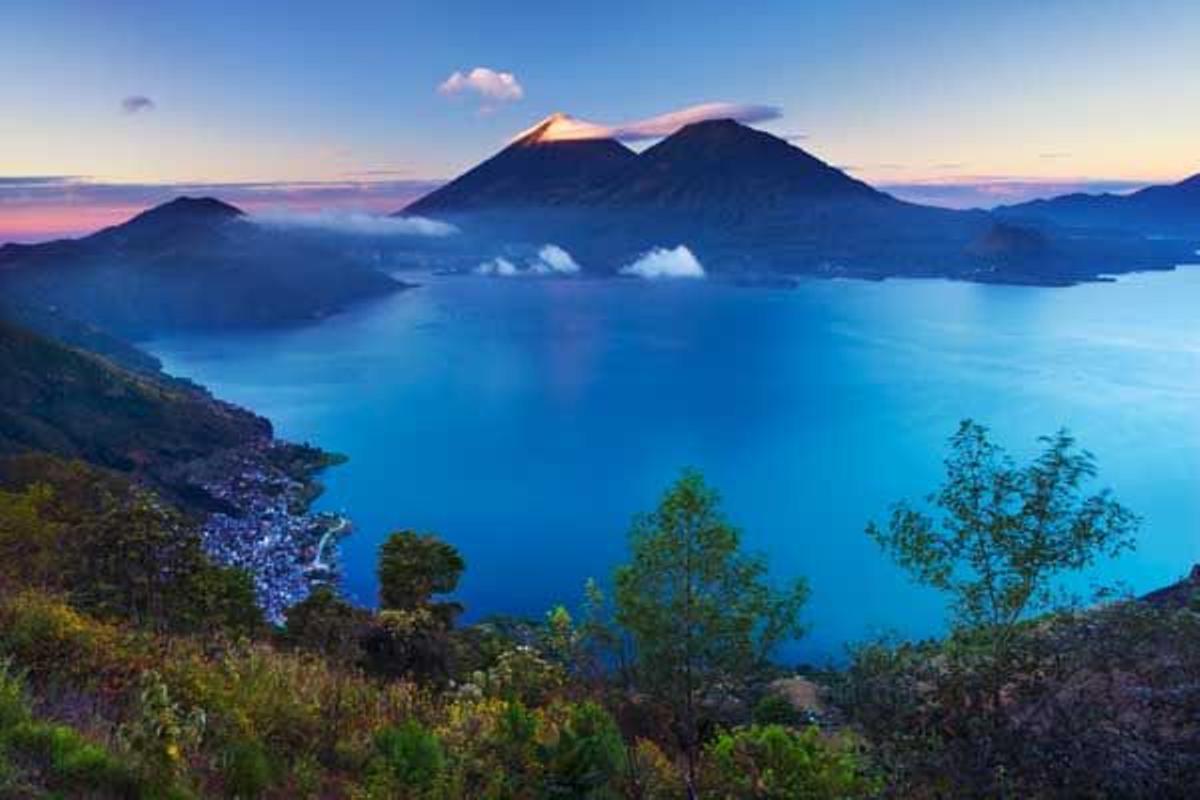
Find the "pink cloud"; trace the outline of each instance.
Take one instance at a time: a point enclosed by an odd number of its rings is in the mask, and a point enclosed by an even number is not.
[[[762,122],[779,118],[782,112],[778,107],[765,105],[721,102],[710,102],[691,106],[654,116],[614,125],[603,124],[575,118],[562,114],[556,114],[551,117],[551,124],[541,136],[541,140],[571,140],[613,138],[624,141],[635,141],[665,137],[685,126],[693,123],[717,119],[731,119],[744,123]],[[520,138],[532,130],[532,128],[517,135],[514,139]]]

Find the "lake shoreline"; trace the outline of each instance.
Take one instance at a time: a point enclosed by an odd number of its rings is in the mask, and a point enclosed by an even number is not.
[[[781,580],[804,574],[814,586],[808,617],[816,623],[793,655],[818,662],[841,656],[845,644],[885,632],[920,639],[943,630],[944,606],[889,564],[861,530],[900,497],[921,496],[939,481],[944,440],[964,416],[978,419],[1018,453],[1063,425],[1099,458],[1102,483],[1146,518],[1138,549],[1115,564],[1098,563],[1091,578],[1126,581],[1134,592],[1150,591],[1178,577],[1179,565],[1200,561],[1200,551],[1177,535],[1200,508],[1193,494],[1200,342],[1190,321],[1200,269],[1125,274],[1115,283],[1090,283],[1063,292],[945,280],[801,280],[795,290],[749,291],[714,280],[687,282],[420,275],[421,289],[359,306],[314,325],[283,331],[186,336],[151,343],[170,371],[191,376],[220,395],[272,418],[282,438],[315,441],[353,457],[330,475],[316,510],[351,510],[357,532],[339,544],[344,567],[339,585],[349,600],[370,607],[377,595],[374,568],[378,545],[389,531],[408,528],[437,533],[460,549],[469,567],[458,594],[469,621],[493,614],[539,615],[556,603],[576,603],[586,578],[604,578],[625,556],[625,536],[632,515],[647,508],[684,465],[696,466],[725,496],[729,515]]]

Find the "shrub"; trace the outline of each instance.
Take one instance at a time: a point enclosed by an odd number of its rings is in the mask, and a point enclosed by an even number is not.
[[[625,792],[626,796],[635,797],[641,800],[679,800],[685,796],[685,787],[681,772],[654,742],[646,739],[638,739],[632,750],[630,769],[629,785]]]
[[[705,749],[702,760],[701,783],[706,796],[728,800],[839,800],[872,796],[878,787],[868,772],[863,758],[850,739],[827,739],[815,726],[798,732],[778,725],[755,725],[719,734]]]
[[[570,707],[566,723],[560,727],[557,738],[544,748],[545,776],[544,795],[550,798],[617,798],[616,783],[625,772],[626,760],[623,740],[614,720],[605,710],[595,703],[588,702]]]
[[[223,773],[227,794],[239,798],[257,798],[271,785],[271,767],[265,750],[259,742],[236,742],[226,748],[224,755],[224,766]]]
[[[0,735],[12,728],[29,720],[31,715],[24,681],[7,659],[0,659]]]
[[[803,721],[802,715],[785,696],[773,691],[766,694],[755,704],[752,713],[754,723],[760,725],[780,725],[793,727],[800,725]]]
[[[519,646],[501,654],[494,665],[484,674],[477,677],[481,680],[482,688],[487,695],[532,706],[541,705],[562,688],[567,677],[560,666],[546,660],[531,647]]]
[[[6,740],[8,748],[42,764],[54,785],[96,790],[125,791],[135,785],[131,771],[105,748],[87,740],[70,726],[30,721],[18,725],[7,733]]]
[[[395,787],[413,798],[428,796],[436,787],[445,767],[445,758],[441,744],[436,735],[415,720],[409,720],[403,723],[380,730],[375,737],[375,747],[378,754],[375,764],[376,769],[382,771]]]
[[[169,687],[157,672],[148,671],[143,676],[134,717],[121,727],[120,737],[137,762],[142,776],[151,784],[160,787],[171,786],[183,777],[187,765],[186,754],[199,744],[206,722],[205,714],[197,709],[187,710],[172,698]]]

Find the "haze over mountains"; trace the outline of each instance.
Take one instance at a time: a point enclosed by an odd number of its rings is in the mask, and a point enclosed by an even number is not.
[[[939,276],[994,282],[1065,284],[1132,269],[1169,268],[1192,254],[1191,243],[1147,238],[1139,228],[1108,227],[1089,236],[1067,235],[1053,218],[1026,223],[1022,214],[948,210],[901,201],[848,175],[782,139],[729,120],[711,120],[688,125],[639,154],[612,139],[579,139],[569,116],[553,114],[492,157],[401,211],[450,220],[487,240],[552,240],[579,256],[585,270],[609,274],[651,247],[686,243],[713,272],[836,275],[876,278],[894,275]],[[1184,211],[1175,230],[1186,234],[1189,216]],[[1189,233],[1200,239],[1200,224]]]
[[[469,271],[561,249],[571,274],[618,275],[646,254],[687,245],[687,257],[698,259],[690,272],[750,282],[785,280],[801,275],[879,279],[892,276],[939,277],[1002,283],[1064,285],[1131,270],[1166,269],[1194,260],[1200,237],[1200,177],[1127,195],[1071,195],[984,212],[951,210],[902,201],[838,170],[783,139],[724,118],[688,124],[640,153],[613,139],[581,137],[582,127],[566,115],[553,115],[516,137],[500,152],[392,216],[427,216],[456,226],[439,226],[424,220],[366,219],[337,235],[324,218],[306,226],[268,224],[214,198],[180,198],[81,239],[0,247],[0,316],[71,344],[99,352],[137,370],[156,372],[157,362],[124,342],[178,331],[304,322],[406,286],[388,273],[412,267]]]
[[[1079,193],[1003,207],[996,210],[997,215],[1031,224],[1054,225],[1073,228],[1099,228],[1132,232],[1154,236],[1175,236],[1196,239],[1200,233],[1200,173],[1176,184],[1150,187],[1125,195],[1104,194],[1096,195]]]
[[[84,322],[118,336],[137,339],[178,330],[253,326],[317,319],[353,302],[399,289],[404,285],[338,248],[328,246],[323,237],[290,231],[286,233],[250,222],[240,209],[211,198],[180,198],[144,212],[125,223],[80,239],[0,247],[0,305],[9,308],[8,314],[52,336],[57,334],[46,327],[57,325],[77,337],[87,334],[71,321]]]

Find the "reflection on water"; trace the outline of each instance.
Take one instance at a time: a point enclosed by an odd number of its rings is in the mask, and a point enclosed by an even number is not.
[[[1103,481],[1146,519],[1139,550],[1090,576],[1121,579],[1140,591],[1174,579],[1200,559],[1200,280],[1200,269],[1065,289],[984,286],[937,281],[811,282],[789,291],[626,281],[532,281],[429,277],[421,287],[302,330],[179,338],[151,343],[170,368],[270,417],[283,435],[347,453],[352,461],[328,474],[323,507],[349,510],[359,529],[344,545],[347,592],[367,603],[374,597],[374,549],[389,530],[405,527],[436,531],[462,548],[469,565],[460,596],[475,616],[496,612],[539,614],[555,601],[576,602],[585,577],[606,575],[621,556],[630,515],[647,508],[683,465],[697,466],[723,492],[729,515],[780,576],[804,573],[815,590],[807,614],[813,633],[796,653],[810,658],[837,654],[842,643],[875,631],[936,632],[943,618],[937,599],[913,588],[861,533],[866,520],[884,514],[890,501],[926,493],[938,480],[944,440],[963,416],[978,418],[1021,455],[1031,452],[1036,436],[1065,424],[1099,457]]]

